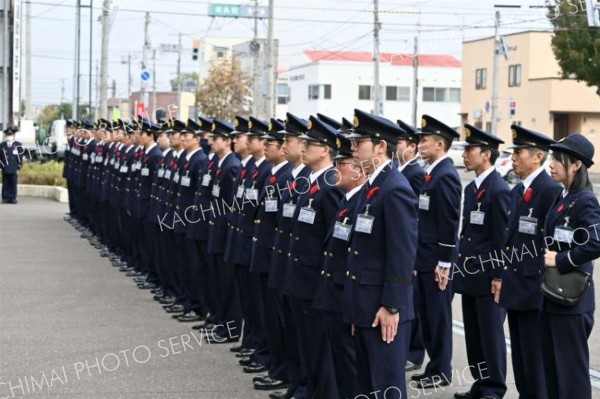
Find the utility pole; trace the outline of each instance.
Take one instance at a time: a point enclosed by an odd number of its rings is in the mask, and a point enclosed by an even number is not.
[[[79,112],[80,90],[80,61],[81,39],[81,0],[77,0],[76,9],[76,25],[75,48],[75,59],[74,80],[74,84],[72,112],[72,119],[76,120],[79,119]]]
[[[495,11],[495,25],[493,66],[493,84],[492,93],[491,116],[491,134],[496,135],[497,131],[498,113],[498,103],[499,81],[499,68],[500,46],[500,35],[499,31],[500,19],[500,11]]]
[[[144,40],[143,54],[142,67],[142,71],[146,70],[148,62],[149,51],[151,46],[150,41],[149,31],[149,27],[151,20],[149,11],[145,15]],[[144,109],[148,106],[147,81],[142,80],[141,83],[140,97],[140,101],[143,103]]]
[[[25,58],[26,68],[26,72],[25,113],[25,119],[32,120],[34,117],[32,107],[32,68],[31,57],[32,53],[31,44],[32,35],[31,26],[31,2],[27,0],[26,5],[26,54]]]
[[[65,80],[63,79],[61,79],[61,103],[64,103],[65,101]]]
[[[254,0],[254,37],[253,41],[250,46],[253,57],[253,81],[252,85],[253,89],[253,94],[252,113],[255,117],[260,118],[262,111],[260,105],[262,101],[259,82],[260,80],[260,73],[259,60],[260,46],[258,40],[258,0]]]
[[[152,73],[153,85],[152,89],[153,93],[152,104],[152,108],[154,116],[153,116],[155,120],[156,118],[157,99],[156,86],[156,49],[153,49],[153,56],[152,58],[153,62]]]
[[[374,73],[374,77],[373,98],[374,104],[373,115],[380,115],[383,113],[381,96],[380,83],[380,53],[379,48],[380,44],[379,35],[380,30],[379,15],[379,0],[374,0],[374,44],[373,51]]]
[[[177,73],[177,82],[178,80],[177,88],[177,117],[180,118],[181,116],[181,108],[180,110],[181,105],[182,87],[181,70],[182,48],[182,35],[180,32],[178,35],[178,50]]]
[[[88,87],[88,113],[91,117],[92,113],[92,83],[93,61],[93,0],[90,0],[89,9],[89,66],[88,70],[89,74]]]
[[[267,71],[268,75],[267,84],[267,104],[266,117],[276,117],[276,105],[277,69],[275,66],[276,63],[274,41],[274,35],[273,31],[274,27],[274,0],[269,0],[268,11],[268,27],[267,50]]]
[[[100,76],[99,105],[99,117],[106,119],[108,110],[107,102],[108,92],[108,71],[109,53],[110,23],[110,12],[111,0],[103,0],[102,19],[102,34],[101,53]]]
[[[99,88],[99,77],[100,73],[99,69],[98,60],[96,60],[96,68],[95,79],[96,99],[96,103],[98,106],[97,105],[94,109],[94,120],[96,120],[100,118],[100,117],[105,118],[105,117],[100,114],[101,111],[99,107],[100,101],[101,103],[101,94]],[[91,101],[90,102],[90,115],[92,114]],[[92,80],[90,76],[90,83],[91,81]]]
[[[418,82],[419,56],[419,37],[415,35],[414,42],[414,46],[413,69],[413,88],[412,111],[412,125],[416,127],[417,126],[418,104],[419,85]]]

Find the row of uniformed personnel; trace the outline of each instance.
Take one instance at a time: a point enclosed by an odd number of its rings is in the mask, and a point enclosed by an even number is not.
[[[180,321],[203,321],[193,328],[209,330],[209,342],[239,342],[233,350],[247,373],[267,372],[254,378],[255,389],[288,389],[270,394],[274,398],[353,398],[381,394],[388,398],[407,397],[406,371],[420,369],[426,349],[430,359],[423,373],[411,375],[410,389],[430,389],[452,384],[452,294],[461,293],[469,366],[475,382],[468,392],[455,394],[457,398],[502,398],[506,391],[506,349],[502,325],[508,313],[516,385],[521,396],[541,398],[590,397],[588,337],[593,323],[593,288],[577,306],[568,308],[546,301],[539,290],[544,267],[558,267],[563,274],[576,267],[591,273],[591,261],[599,255],[600,245],[597,234],[578,246],[573,240],[600,220],[597,201],[591,191],[586,169],[593,163],[593,146],[582,136],[574,134],[561,143],[514,125],[514,169],[524,180],[511,191],[493,168],[501,140],[467,124],[465,166],[478,176],[465,187],[460,235],[461,181],[446,152],[459,133],[425,114],[420,129],[355,110],[354,123],[340,123],[321,114],[306,121],[289,113],[285,122],[236,117],[234,126],[218,119],[154,122],[70,122],[65,174],[69,184],[70,220],[117,267],[138,282],[140,289],[151,289],[158,301]],[[553,181],[541,167],[550,147],[554,150],[553,177],[566,188]],[[546,235],[556,238],[545,253]],[[528,256],[513,256],[529,245]]]

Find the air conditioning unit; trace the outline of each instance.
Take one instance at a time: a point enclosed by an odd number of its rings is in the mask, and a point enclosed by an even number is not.
[[[482,109],[477,109],[473,110],[473,118],[477,120],[480,120],[482,117],[483,113]]]

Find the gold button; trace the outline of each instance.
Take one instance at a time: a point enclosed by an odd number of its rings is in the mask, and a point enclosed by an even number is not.
[[[288,252],[287,256],[290,257],[291,256],[291,252]]]
[[[354,275],[353,274],[351,278],[354,280],[356,280],[356,276]]]
[[[290,231],[289,236],[292,237],[292,233]]]
[[[321,275],[324,275],[325,273],[325,272],[323,269],[321,272]]]
[[[350,274],[350,272],[348,271],[346,271],[346,276],[349,276]]]
[[[273,252],[275,250],[275,246],[273,246],[272,248]]]
[[[281,255],[282,251],[280,248],[278,251]]]
[[[256,242],[259,240],[255,237],[253,237],[253,241]]]
[[[503,269],[505,271],[509,268],[505,266]]]
[[[300,260],[298,258],[294,258],[294,262],[298,262]]]
[[[509,251],[510,248],[508,246],[504,249],[507,251]]]
[[[358,251],[354,251],[354,255],[357,256],[359,255],[359,252]]]
[[[350,253],[351,252],[351,248],[348,248],[348,252]]]
[[[328,256],[326,255],[328,254],[326,250],[324,253],[324,256]]]
[[[459,252],[458,257],[461,257],[463,255],[460,253]]]

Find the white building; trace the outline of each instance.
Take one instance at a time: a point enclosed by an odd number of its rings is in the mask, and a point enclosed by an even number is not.
[[[352,121],[353,108],[357,108],[367,111],[373,111],[372,91],[374,70],[371,52],[321,51],[304,51],[308,63],[291,67],[288,72],[290,92],[290,97],[288,105],[289,112],[305,118],[318,112],[337,119],[345,117]],[[419,55],[418,79],[419,85],[417,97],[417,120],[420,121],[420,115],[426,113],[453,127],[460,127],[461,62],[452,56],[446,55]],[[413,57],[409,55],[382,53],[380,59],[380,83],[382,87],[383,107],[383,116],[393,121],[400,119],[408,123],[412,122],[413,78]]]

